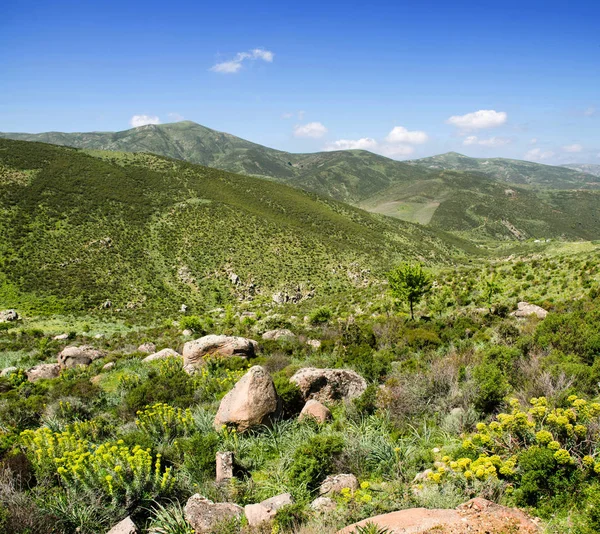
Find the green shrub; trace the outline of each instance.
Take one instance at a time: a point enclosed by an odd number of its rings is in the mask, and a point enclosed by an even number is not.
[[[327,323],[333,315],[333,313],[331,309],[325,306],[322,306],[312,311],[309,315],[309,320],[311,324],[315,325]]]
[[[483,413],[492,413],[501,406],[506,396],[511,390],[505,375],[495,363],[484,363],[474,368],[473,373],[473,377],[476,387],[474,401],[474,405],[476,409]]]
[[[296,485],[304,485],[313,491],[319,484],[331,471],[334,457],[343,450],[344,443],[342,437],[335,435],[316,435],[307,442],[296,449],[288,473],[289,478],[292,483]]]
[[[298,414],[302,409],[304,405],[304,400],[301,392],[299,388],[295,383],[291,382],[285,373],[280,371],[273,376],[273,378],[276,390],[280,397],[282,402],[283,418],[289,418]]]

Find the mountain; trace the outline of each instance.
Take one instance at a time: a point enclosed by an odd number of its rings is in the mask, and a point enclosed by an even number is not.
[[[590,174],[594,176],[600,177],[600,164],[566,164],[561,166],[584,173]]]
[[[556,189],[589,189],[600,188],[600,180],[592,179],[587,173],[568,168],[525,161],[501,158],[471,158],[455,152],[448,153],[410,161],[406,163],[433,171],[440,170],[454,170],[478,173],[502,182]]]
[[[434,230],[374,214],[288,186],[263,179],[239,175],[150,154],[86,151],[40,143],[0,140],[0,301],[3,306],[59,311],[91,309],[109,300],[114,308],[178,310],[183,302],[193,310],[204,310],[238,299],[270,300],[277,291],[295,298],[314,294],[315,298],[342,291],[346,292],[377,279],[395,262],[417,257],[426,262],[442,262],[471,248],[459,239]]]

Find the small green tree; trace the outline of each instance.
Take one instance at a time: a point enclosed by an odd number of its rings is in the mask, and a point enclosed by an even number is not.
[[[492,272],[489,277],[485,277],[485,273],[484,271],[483,285],[484,291],[484,295],[488,308],[490,315],[492,312],[492,303],[495,296],[501,292],[501,287],[496,278],[496,273]]]
[[[409,303],[411,318],[414,321],[414,305],[418,303],[431,289],[432,281],[431,275],[425,271],[420,263],[415,264],[403,263],[393,269],[388,275],[388,280],[391,294],[394,298],[406,301]]]

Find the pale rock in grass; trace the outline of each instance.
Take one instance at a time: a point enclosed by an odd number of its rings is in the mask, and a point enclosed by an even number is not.
[[[189,337],[193,335],[193,331],[189,329],[186,329],[182,331],[182,335],[185,337]]]
[[[290,493],[285,493],[265,500],[260,503],[245,506],[244,511],[250,527],[255,527],[273,520],[278,511],[285,506],[293,504],[293,499]]]
[[[0,311],[0,323],[11,322],[17,321],[20,317],[18,313],[13,309],[10,309],[6,310]]]
[[[138,534],[138,529],[129,516],[111,528],[106,534]]]
[[[219,483],[228,481],[233,478],[233,470],[234,456],[233,452],[216,452],[216,482]]]
[[[89,345],[83,345],[81,346],[69,346],[63,349],[58,355],[58,364],[63,368],[72,368],[81,365],[87,366],[97,359],[104,357],[105,353]]]
[[[313,339],[306,341],[306,344],[316,350],[317,348],[318,350],[321,346],[321,341],[319,340]]]
[[[109,362],[105,364],[102,368],[102,369],[106,371],[110,370],[115,367],[115,362],[113,361],[114,362]]]
[[[56,341],[61,341],[66,340],[69,338],[69,334],[65,333],[61,334],[60,334],[53,337],[52,339]]]
[[[188,499],[184,509],[184,514],[185,518],[190,524],[197,534],[207,534],[212,533],[221,525],[234,519],[240,519],[243,515],[243,508],[233,503],[215,503],[199,494],[195,494]]]
[[[336,501],[328,497],[318,497],[311,502],[309,506],[312,510],[318,513],[325,513],[334,511],[336,509],[337,505]]]
[[[340,474],[336,475],[330,475],[324,480],[319,489],[319,495],[330,495],[335,493],[339,493],[344,489],[348,489],[354,492],[359,488],[359,483],[357,477],[352,474]]]
[[[0,373],[0,377],[4,377],[8,376],[13,373],[19,370],[17,369],[19,368],[12,366],[10,367],[4,368]]]
[[[527,302],[522,301],[518,303],[517,307],[518,309],[511,314],[517,317],[528,317],[534,314],[538,319],[543,319],[548,315],[548,311],[541,307]]]
[[[224,357],[229,357],[236,356],[244,358],[253,358],[258,350],[258,344],[256,341],[242,337],[222,335],[210,335],[185,343],[183,351],[184,368],[188,373],[192,373],[198,368],[203,366],[205,358],[210,356],[217,355]]]
[[[160,351],[143,358],[142,362],[149,362],[157,360],[164,359],[172,357],[177,357],[178,359],[181,355],[174,350],[169,348],[165,348]]]
[[[142,352],[144,353],[151,354],[156,352],[156,346],[154,343],[150,342],[145,342],[140,345],[137,349],[138,352]]]
[[[295,334],[288,329],[278,329],[274,330],[270,330],[264,333],[261,337],[265,340],[272,340],[277,341],[281,339],[294,339],[296,338]]]
[[[49,379],[58,378],[61,368],[60,364],[40,364],[33,367],[26,371],[27,379],[31,382],[35,382],[41,379]]]
[[[289,380],[294,383],[299,387],[304,399],[315,399],[325,403],[331,403],[340,400],[351,400],[361,395],[367,388],[367,383],[365,379],[352,370],[338,369],[329,369],[303,368],[296,372]]]
[[[315,420],[319,423],[323,423],[331,419],[332,417],[331,411],[328,408],[318,401],[313,399],[307,401],[305,405],[301,411],[299,415],[299,420],[307,418],[311,418]]]

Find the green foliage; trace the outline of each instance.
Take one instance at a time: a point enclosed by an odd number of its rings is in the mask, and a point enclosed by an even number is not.
[[[484,413],[488,414],[493,412],[500,407],[510,390],[510,387],[505,375],[499,367],[493,363],[484,363],[474,368],[473,375],[476,387],[476,392],[474,400],[474,405],[476,409]]]
[[[177,501],[169,505],[165,506],[159,503],[152,509],[152,519],[150,529],[154,534],[193,534],[194,531],[186,520],[184,514],[184,510],[180,503]]]
[[[376,523],[368,522],[361,526],[357,526],[354,532],[356,534],[389,534],[390,530],[384,527],[380,527],[375,524]]]
[[[295,450],[288,474],[290,481],[294,484],[299,486],[304,485],[313,491],[323,479],[330,473],[334,457],[342,451],[343,447],[343,440],[340,436],[332,435],[316,435]]]
[[[295,383],[291,382],[285,373],[279,372],[273,376],[273,378],[276,390],[281,399],[282,403],[283,416],[286,418],[292,417],[300,413],[304,404],[304,400],[301,392],[299,388]]]
[[[422,264],[417,264],[403,263],[388,273],[388,280],[391,294],[395,299],[407,301],[410,307],[411,319],[414,319],[414,305],[418,303],[430,290],[432,284],[431,275],[423,269]]]
[[[330,320],[333,314],[330,308],[324,306],[316,309],[312,311],[309,315],[309,320],[311,324],[316,325],[326,323]]]

